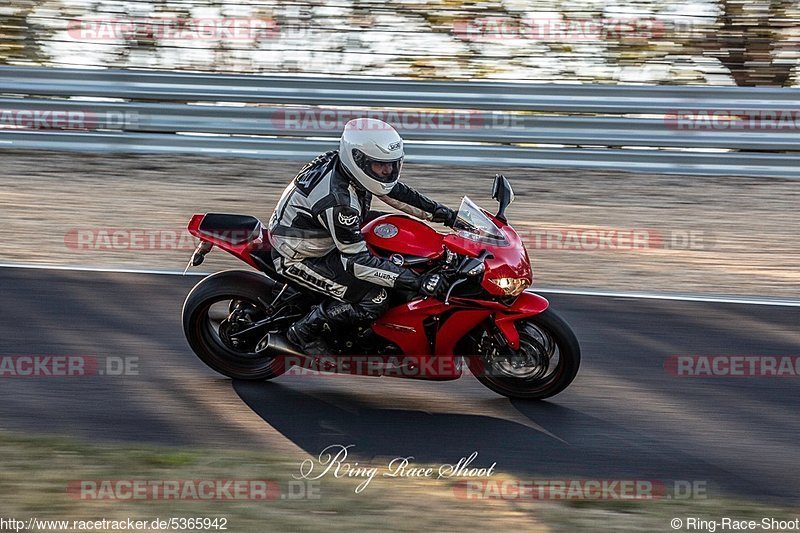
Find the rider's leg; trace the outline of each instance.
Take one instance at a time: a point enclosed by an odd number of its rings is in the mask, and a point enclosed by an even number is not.
[[[327,325],[332,329],[343,326],[368,326],[388,308],[388,293],[386,289],[359,279],[345,271],[341,258],[337,252],[324,257],[307,259],[299,263],[294,263],[279,259],[275,264],[281,274],[306,287],[336,299],[326,301],[312,308],[310,312],[293,325],[287,333],[287,338],[308,355],[330,355],[330,349],[321,337],[322,330]]]

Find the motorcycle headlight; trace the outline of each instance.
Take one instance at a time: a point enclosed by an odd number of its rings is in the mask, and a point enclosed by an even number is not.
[[[523,292],[530,284],[529,280],[525,278],[498,278],[489,280],[499,287],[508,296],[517,296]]]

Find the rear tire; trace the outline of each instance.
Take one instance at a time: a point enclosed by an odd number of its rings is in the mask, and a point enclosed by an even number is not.
[[[223,329],[222,321],[214,327],[216,322],[209,312],[216,303],[217,310],[213,312],[225,314],[234,308],[234,302],[244,302],[250,313],[264,318],[267,311],[266,307],[275,297],[274,292],[282,286],[266,276],[253,272],[232,270],[221,272],[205,278],[195,286],[186,298],[183,308],[183,328],[188,343],[197,356],[212,369],[230,378],[248,380],[268,380],[283,374],[287,369],[283,358],[256,354],[254,350],[255,343],[252,338],[242,342],[238,349],[233,349]],[[266,326],[264,333],[271,330]],[[255,334],[262,335],[260,329]]]
[[[467,363],[471,371],[480,382],[488,388],[500,394],[511,398],[528,399],[543,399],[554,396],[568,387],[576,377],[580,364],[580,349],[577,339],[567,323],[550,308],[540,314],[518,321],[516,325],[520,336],[520,348],[510,357],[497,353],[480,353],[485,344],[481,344],[471,353],[480,355],[467,358]]]

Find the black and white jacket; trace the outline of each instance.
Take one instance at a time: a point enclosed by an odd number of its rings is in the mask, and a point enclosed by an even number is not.
[[[301,261],[308,258],[324,256],[336,249],[340,252],[344,268],[357,278],[382,286],[390,287],[415,283],[415,277],[409,277],[409,270],[394,265],[391,261],[370,255],[360,229],[371,206],[372,194],[354,185],[339,161],[338,151],[331,151],[319,156],[307,164],[284,190],[269,223],[270,241],[274,249],[289,261]],[[433,213],[440,205],[399,181],[388,195],[380,198],[388,205],[421,219],[434,220]]]

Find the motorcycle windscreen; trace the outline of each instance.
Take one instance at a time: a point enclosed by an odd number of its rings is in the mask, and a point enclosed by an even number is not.
[[[473,241],[493,245],[505,246],[509,244],[505,235],[499,227],[473,202],[466,196],[464,196],[458,211],[456,220],[453,227],[459,237]]]

